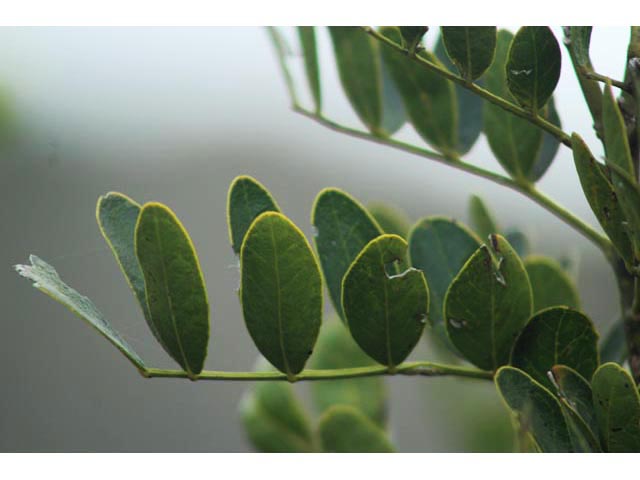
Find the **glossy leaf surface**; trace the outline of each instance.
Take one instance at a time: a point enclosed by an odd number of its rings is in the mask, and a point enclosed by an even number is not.
[[[316,198],[313,208],[311,222],[315,229],[315,244],[330,297],[337,312],[344,319],[342,308],[342,280],[347,270],[355,258],[370,241],[383,233],[381,229],[365,208],[356,200],[345,192],[334,188],[329,188],[321,191]]]
[[[505,239],[499,235],[491,235],[491,241],[477,249],[455,278],[448,290],[444,300],[444,312],[445,324],[449,337],[456,348],[472,363],[481,369],[494,370],[508,362],[512,346],[518,334],[530,317],[532,309],[532,294],[528,278],[521,260]]]
[[[161,345],[165,350],[192,378],[197,376],[202,370],[206,356],[209,337],[209,306],[204,281],[195,249],[189,236],[182,224],[169,208],[159,203],[152,202],[144,205],[141,210],[135,232],[135,250],[145,281],[145,289],[151,320],[155,327]]]
[[[376,361],[391,368],[403,362],[419,341],[427,321],[429,302],[429,293],[423,273],[417,269],[408,267],[407,258],[407,244],[401,237],[394,235],[382,235],[368,244],[353,262],[344,278],[342,302],[344,311],[351,334],[363,351]],[[397,266],[398,273],[389,274],[389,265]]]
[[[274,212],[265,212],[256,219],[245,236],[241,251],[241,284],[240,293],[245,323],[250,334],[258,349],[271,364],[291,378],[302,370],[313,349],[319,331],[322,314],[322,285],[319,267],[309,244],[301,231],[284,215]]]

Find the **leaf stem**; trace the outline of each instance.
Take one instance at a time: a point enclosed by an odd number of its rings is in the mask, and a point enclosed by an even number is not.
[[[413,54],[407,49],[384,36],[373,28],[368,26],[363,26],[363,30],[377,40],[385,44],[434,72],[467,89],[486,100],[511,113],[527,120],[555,137],[567,147],[572,148],[570,135],[547,120],[523,108],[516,104],[496,95],[472,82],[469,82],[462,77],[417,55]]]
[[[485,371],[472,368],[441,364],[423,361],[408,362],[395,366],[394,374],[390,372],[387,366],[377,366],[324,370],[305,370],[298,374],[291,380],[286,374],[278,372],[240,372],[202,371],[195,380],[230,381],[311,381],[344,379],[388,375],[429,376],[453,376],[489,380],[493,380],[493,372]],[[145,378],[189,378],[186,371],[149,368],[140,372]]]
[[[598,81],[602,83],[606,83],[609,82],[613,86],[629,93],[632,93],[632,88],[626,83],[622,81],[614,79],[605,75],[600,74],[596,72],[586,72],[585,76],[589,79]]]
[[[615,257],[614,251],[610,241],[583,221],[545,195],[530,184],[520,183],[512,179],[465,162],[453,155],[440,153],[387,137],[377,136],[370,133],[341,125],[323,116],[300,107],[295,106],[293,110],[332,130],[357,138],[370,141],[435,161],[488,180],[518,192],[529,198],[583,235],[597,246],[610,261]]]

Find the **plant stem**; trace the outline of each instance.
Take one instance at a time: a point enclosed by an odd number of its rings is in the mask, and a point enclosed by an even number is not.
[[[572,148],[570,135],[550,122],[531,111],[523,108],[518,105],[498,96],[452,72],[417,55],[413,54],[407,49],[384,36],[377,31],[373,27],[363,26],[363,30],[377,40],[385,44],[434,72],[454,82],[467,89],[486,100],[511,113],[517,116],[525,119],[554,136],[567,147]]]
[[[328,119],[321,115],[299,107],[293,107],[294,111],[303,115],[332,130],[357,138],[370,141],[441,163],[454,168],[488,180],[516,191],[529,198],[573,228],[595,244],[605,255],[610,260],[615,257],[612,245],[609,240],[573,214],[546,196],[530,184],[521,184],[512,179],[495,173],[465,162],[454,156],[440,153],[386,137],[377,136],[367,132],[354,129],[339,124]]]
[[[589,79],[598,81],[602,83],[606,83],[609,82],[613,86],[627,92],[631,92],[631,87],[626,83],[595,72],[589,72],[584,74]]]
[[[489,380],[493,379],[493,372],[485,371],[472,368],[441,364],[423,361],[407,362],[396,366],[392,374],[387,366],[376,366],[352,368],[325,370],[305,370],[295,376],[293,382],[343,379],[386,375],[433,376],[454,376]],[[278,372],[239,372],[203,371],[198,375],[196,380],[231,381],[291,381],[286,374]],[[186,372],[178,370],[169,370],[153,368],[149,368],[141,372],[144,377],[149,378],[161,377],[168,378],[189,378]]]

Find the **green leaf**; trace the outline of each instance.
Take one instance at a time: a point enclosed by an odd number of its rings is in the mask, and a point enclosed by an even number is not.
[[[488,244],[482,245],[470,258],[455,278],[448,290],[444,300],[444,315],[447,332],[454,346],[472,363],[482,369],[494,370],[508,362],[512,346],[518,334],[529,318],[532,310],[532,294],[528,278],[521,260],[505,239],[499,235],[492,235]]]
[[[472,226],[483,241],[487,241],[490,235],[502,232],[501,231],[492,213],[481,198],[476,195],[471,195],[469,202],[469,214]]]
[[[580,305],[578,293],[573,281],[563,269],[559,263],[548,257],[536,255],[527,257],[524,261],[525,268],[529,277],[533,293],[534,306],[533,311],[538,312],[546,308],[556,306],[566,306],[575,309],[579,309]]]
[[[383,235],[369,242],[352,264],[343,279],[342,296],[343,309],[352,336],[365,353],[378,362],[392,369],[406,359],[420,339],[427,320],[429,304],[429,293],[423,273],[415,268],[408,268],[406,259],[408,244],[398,235]],[[395,265],[400,273],[390,274],[388,268],[390,264]]]
[[[316,382],[312,382],[311,388],[312,398],[319,413],[323,412],[334,405],[348,405],[355,408],[367,416],[377,424],[383,427],[387,414],[387,391],[383,377],[362,378],[331,380]],[[366,355],[354,341],[345,325],[335,317],[334,321],[324,321],[313,355],[310,360],[310,368],[317,369],[335,369],[361,367],[375,365],[374,361]]]
[[[249,176],[243,175],[235,178],[232,182],[229,188],[227,200],[227,216],[229,233],[229,237],[233,250],[236,255],[240,254],[242,243],[247,231],[254,220],[261,214],[268,211],[272,211],[279,212],[280,210],[276,202],[268,190],[260,183],[255,179]]]
[[[606,152],[606,163],[616,165],[629,175],[635,178],[634,169],[626,128],[622,114],[612,91],[611,85],[608,82],[605,86],[603,94],[603,112],[604,140]]]
[[[453,84],[440,75],[424,67],[401,53],[386,45],[381,45],[381,51],[384,62],[389,69],[397,87],[403,99],[406,112],[414,128],[425,141],[444,153],[452,154],[456,151],[458,143],[457,134],[457,106]],[[400,33],[396,27],[383,27],[380,32],[394,42],[401,44]],[[429,52],[423,51],[417,54],[424,59],[433,63],[439,64],[437,58]]]
[[[134,246],[135,234],[135,229],[141,208],[139,204],[123,194],[115,192],[111,192],[99,198],[96,209],[96,218],[101,232],[115,257],[118,264],[143,311],[144,317],[155,338],[159,340],[159,336],[155,326],[151,319],[147,303],[143,273],[139,265]]]
[[[633,380],[626,370],[614,363],[607,363],[600,366],[593,376],[591,384],[596,416],[598,422],[601,442],[605,452],[640,452],[640,400],[637,389]]]
[[[614,362],[622,364],[627,359],[628,351],[624,329],[624,322],[622,319],[618,319],[610,328],[608,332],[601,341],[600,352],[601,362]]]
[[[628,234],[628,229],[624,226],[627,222],[617,195],[612,184],[605,173],[605,168],[597,162],[580,136],[574,132],[572,136],[572,145],[574,161],[584,194],[591,208],[603,229],[611,240],[618,253],[625,261],[629,265],[633,264],[633,247]]]
[[[496,158],[506,171],[513,177],[522,181],[529,181],[538,159],[543,140],[542,130],[533,125],[528,121],[518,117],[489,102],[485,102],[483,114],[484,130],[491,149]],[[494,62],[484,76],[487,88],[491,93],[509,100],[513,98],[507,87],[505,66],[507,59],[507,54],[513,35],[505,30],[499,30],[497,37],[497,44]]]
[[[410,222],[404,211],[384,203],[376,202],[367,204],[367,208],[372,217],[373,217],[385,233],[394,234],[406,238],[410,227]]]
[[[509,49],[506,67],[506,77],[509,90],[522,106],[536,112],[545,105],[551,96],[560,78],[561,64],[561,55],[560,48],[556,39],[550,28],[545,26],[526,26],[519,29],[514,38]]]
[[[512,229],[504,233],[506,239],[520,257],[522,258],[529,255],[530,249],[531,251],[529,241],[523,232],[515,229]]]
[[[246,235],[241,250],[241,284],[240,293],[246,326],[257,348],[268,361],[292,380],[302,370],[313,349],[319,331],[322,314],[322,283],[318,264],[304,235],[288,218],[278,212],[265,212],[254,221]]]
[[[461,154],[467,153],[474,145],[482,131],[483,125],[483,99],[474,93],[463,87],[455,83],[454,88],[457,101],[457,114],[458,142],[457,151]],[[448,70],[455,73],[456,68],[451,61],[446,51],[442,35],[440,35],[436,43],[434,50],[436,56]],[[485,82],[481,79],[477,83],[482,86]]]
[[[541,179],[548,169],[553,161],[560,147],[560,141],[554,136],[547,132],[543,132],[543,138],[542,145],[537,158],[532,167],[529,177],[531,181],[536,182]],[[557,127],[561,129],[561,121],[555,106],[555,102],[552,96],[548,102],[543,116],[548,121]]]
[[[398,28],[406,46],[410,51],[415,51],[417,46],[421,43],[423,37],[428,30],[428,26],[399,26]]]
[[[401,95],[394,81],[387,65],[381,60],[382,84],[382,93],[383,113],[382,128],[386,134],[390,136],[397,132],[406,122],[407,118],[405,109]]]
[[[381,70],[377,43],[368,34],[358,27],[328,27],[332,39],[336,61],[341,82],[346,95],[355,111],[361,120],[373,134],[381,134],[382,114],[382,87]]]
[[[320,419],[318,429],[321,445],[324,452],[343,453],[390,453],[395,451],[385,432],[368,418],[353,407],[343,406],[336,406],[329,409]]]
[[[570,35],[571,47],[577,66],[586,67],[590,70],[592,69],[589,52],[591,35],[592,31],[592,26],[570,26]]]
[[[598,427],[593,400],[593,396],[591,386],[585,378],[573,369],[564,365],[557,365],[552,367],[551,371],[556,390],[562,401],[570,408],[576,412],[588,427],[594,437],[598,439]]]
[[[490,66],[494,58],[496,43],[496,27],[490,26],[484,27],[441,27],[442,37],[448,54],[452,61],[458,69],[462,77],[471,82],[479,78]]]
[[[573,445],[566,421],[559,402],[549,391],[524,372],[516,368],[506,366],[499,369],[495,377],[497,387],[507,406],[515,416],[522,428],[529,432],[542,452],[573,452]]]
[[[356,200],[345,192],[334,188],[329,188],[321,191],[316,198],[312,211],[311,222],[315,229],[315,242],[323,273],[330,297],[337,313],[344,319],[341,292],[343,278],[350,265],[363,248],[372,240],[383,233],[381,229],[365,208]]]
[[[135,365],[141,371],[145,370],[144,362],[138,355],[120,336],[95,306],[91,300],[76,291],[63,282],[54,268],[35,255],[30,255],[29,260],[32,265],[16,265],[15,269],[20,275],[33,281],[33,286],[66,307],[100,333]]]
[[[312,94],[316,109],[316,112],[321,112],[322,103],[319,66],[316,43],[315,28],[307,26],[299,26],[297,30],[304,57],[305,70],[310,90]]]
[[[456,221],[441,217],[431,217],[420,220],[411,230],[409,236],[409,251],[411,266],[423,271],[429,288],[430,298],[430,307],[429,318],[431,326],[440,337],[448,341],[443,316],[443,301],[448,288],[455,277],[468,259],[477,249],[481,243],[474,233],[465,226]]]
[[[314,446],[312,429],[307,415],[295,394],[292,385],[284,382],[259,382],[245,394],[240,404],[240,413],[243,424],[250,440],[258,451],[269,453],[299,453],[314,452]]]
[[[142,206],[135,231],[135,252],[144,276],[146,296],[151,320],[155,327],[160,344],[171,357],[186,371],[190,378],[195,379],[202,370],[206,356],[209,337],[209,307],[204,281],[195,249],[187,232],[173,212],[167,206],[151,201]]]
[[[612,183],[621,207],[625,217],[622,227],[628,234],[634,246],[635,256],[636,260],[640,260],[640,187],[634,177],[630,176],[625,172],[616,164],[610,164],[609,168],[611,172]]]
[[[512,365],[526,372],[538,382],[552,389],[553,385],[548,377],[548,373],[554,365],[562,364],[573,368],[585,378],[591,378],[599,363],[597,346],[598,336],[590,319],[580,312],[563,307],[552,307],[534,315],[519,336],[513,348],[511,359]]]

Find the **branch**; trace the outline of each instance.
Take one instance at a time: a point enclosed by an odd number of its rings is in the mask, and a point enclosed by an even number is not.
[[[472,368],[447,365],[423,361],[407,362],[396,366],[392,374],[387,366],[378,366],[338,369],[324,370],[305,370],[294,377],[294,382],[344,379],[388,375],[429,376],[453,376],[489,380],[493,380],[493,372],[485,371]],[[239,372],[203,371],[198,375],[196,380],[227,381],[290,381],[286,374],[278,372]],[[145,378],[189,378],[186,372],[178,370],[169,370],[150,368],[140,372]]]
[[[339,124],[328,119],[321,115],[304,109],[300,107],[293,107],[294,111],[303,115],[332,130],[357,138],[370,141],[444,164],[451,167],[491,181],[495,183],[516,191],[529,198],[580,233],[597,246],[610,261],[616,257],[611,243],[609,239],[598,233],[590,226],[567,210],[539,191],[532,185],[523,185],[509,178],[465,162],[456,157],[426,149],[386,137],[376,136],[367,132],[353,129]]]
[[[588,72],[584,75],[589,79],[601,82],[601,83],[605,83],[609,82],[613,86],[628,93],[634,92],[629,84],[595,72]]]
[[[569,148],[572,148],[570,135],[550,122],[533,112],[524,109],[518,105],[498,96],[452,72],[421,57],[416,55],[412,55],[407,49],[387,38],[371,27],[362,27],[363,30],[377,40],[385,44],[434,72],[454,82],[476,94],[486,100],[509,112],[530,122],[552,135]]]

